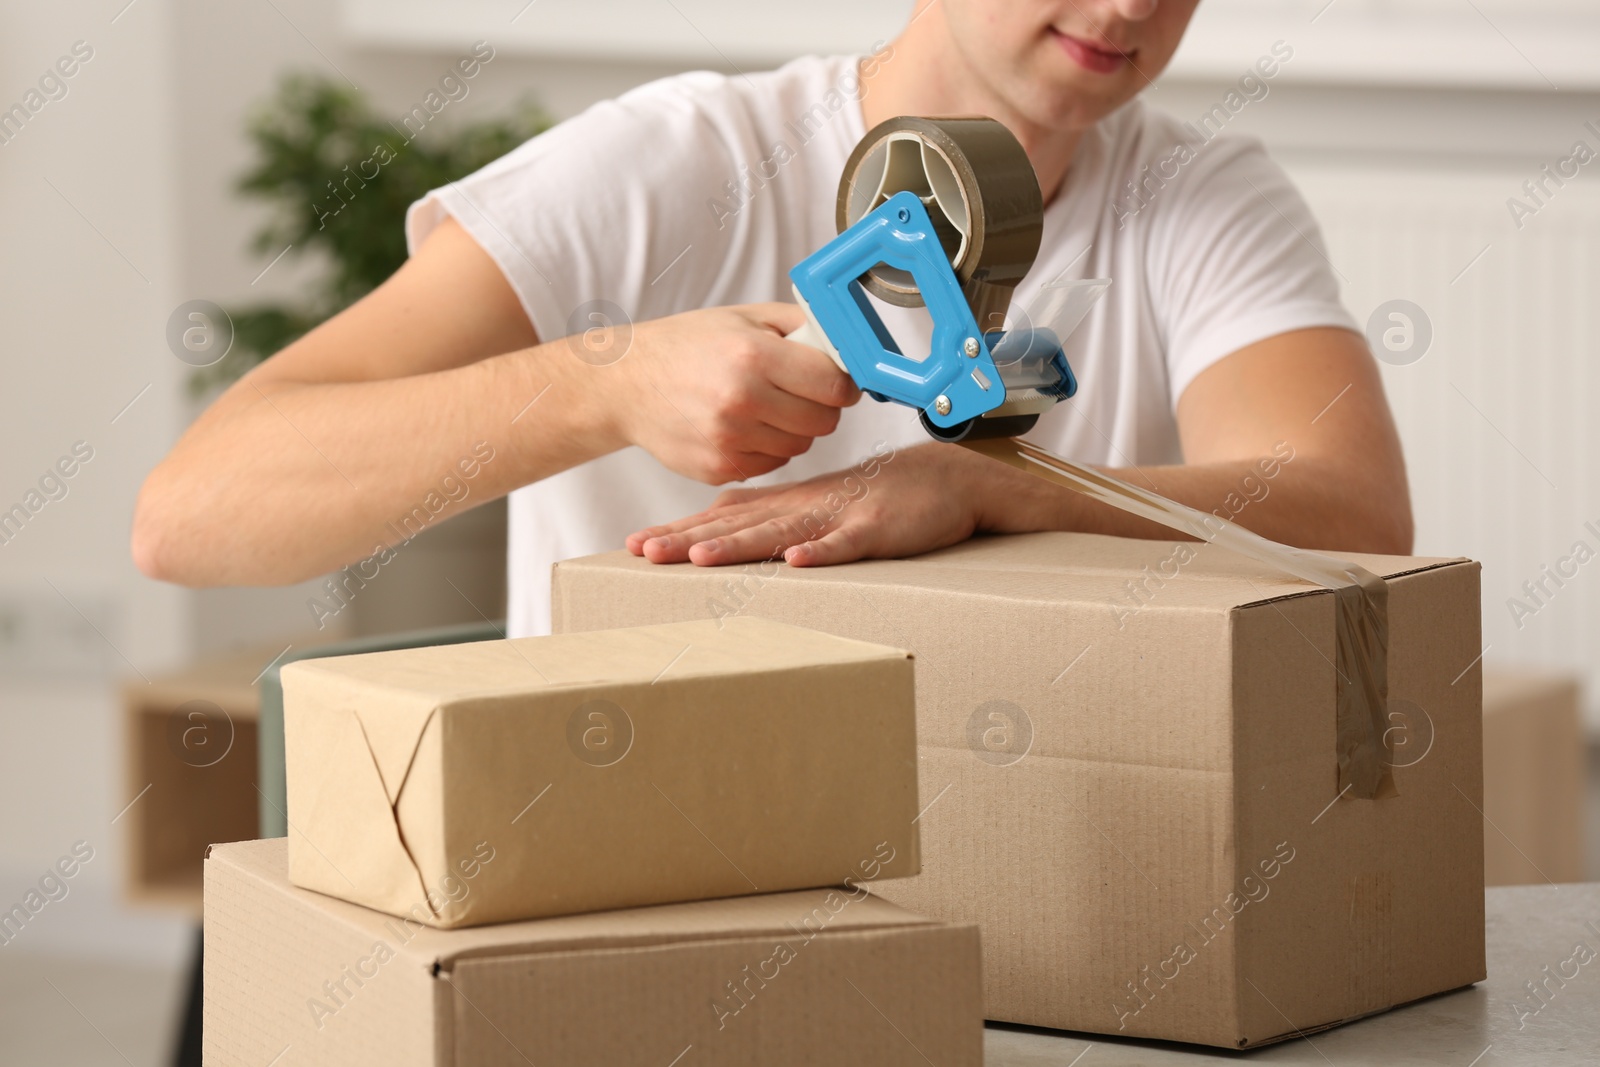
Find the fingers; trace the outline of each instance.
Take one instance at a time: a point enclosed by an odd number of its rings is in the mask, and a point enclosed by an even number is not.
[[[648,527],[630,534],[625,540],[625,546],[636,555],[643,555],[643,544],[652,538],[661,537],[696,527],[710,521],[712,517],[710,512],[706,511],[665,524]]]
[[[841,408],[802,398],[775,386],[765,391],[761,399],[763,421],[774,429],[809,439],[826,436],[836,429],[841,416]]]
[[[805,533],[787,517],[775,518],[749,525],[728,534],[710,539],[692,540],[686,550],[686,559],[699,566],[716,566],[778,559],[788,547],[804,539]]]
[[[721,485],[731,482],[747,480],[768,473],[785,465],[790,457],[752,452],[735,452],[724,449],[717,449],[708,463],[698,463],[692,466],[675,468],[681,473],[709,485]]]
[[[849,407],[859,400],[861,393],[849,376],[824,353],[810,346],[775,338],[762,345],[767,377],[777,387],[787,393],[832,408]]]
[[[821,527],[812,516],[777,516],[768,508],[719,515],[710,511],[636,532],[627,539],[628,550],[655,563],[676,563],[690,561],[703,566],[746,562],[779,558],[786,549],[820,532]]]
[[[749,455],[777,459],[779,465],[810,449],[814,435],[793,433],[766,423],[739,423],[725,419],[721,424],[710,428],[706,439],[724,455],[737,460],[734,447]],[[738,460],[738,467],[745,467],[743,460]]]
[[[723,516],[702,513],[662,526],[640,531],[628,538],[628,549],[654,563],[691,562],[699,566],[718,566],[780,559],[796,567],[833,565],[864,559],[867,547],[863,528],[856,524],[840,525],[829,531],[819,527],[812,514],[786,514],[775,516],[766,511]]]
[[[848,375],[825,353],[809,345],[788,341],[786,337],[806,323],[805,313],[796,305],[779,303],[747,305],[743,310],[750,321],[777,334],[780,343],[769,350],[774,360],[770,379],[787,392],[833,407],[849,407],[860,399],[860,391]]]
[[[865,557],[864,545],[860,529],[852,525],[842,525],[817,539],[792,546],[784,553],[784,561],[792,566],[801,567],[833,565],[857,561]]]
[[[671,528],[656,527],[629,537],[630,549],[637,537],[638,553],[654,563],[682,562],[689,559],[689,549],[694,545],[723,536],[734,534],[761,520],[753,516],[733,515],[716,517],[704,513],[669,525]]]
[[[702,540],[737,527],[742,522],[745,526],[771,515],[770,509],[763,509],[759,517],[751,515],[748,509],[737,512],[731,510],[745,504],[752,504],[786,490],[788,486],[750,487],[726,490],[719,494],[709,509],[671,522],[651,526],[630,534],[625,540],[625,547],[635,555],[644,555],[644,544],[650,540],[702,529],[709,531],[695,540]],[[671,550],[677,547],[677,542],[665,542],[662,550]]]
[[[810,449],[813,438],[832,433],[838,422],[838,410],[795,397],[759,383],[754,396],[690,418],[683,407],[667,398],[672,413],[687,424],[702,445],[709,445],[723,460],[723,477],[696,477],[715,486],[777,469]]]
[[[796,304],[780,302],[767,302],[742,306],[741,310],[750,321],[785,336],[800,328],[807,321],[804,311]]]
[[[718,494],[713,502],[710,510],[721,508],[744,503],[770,495],[778,491],[782,487],[746,487],[726,490]]]

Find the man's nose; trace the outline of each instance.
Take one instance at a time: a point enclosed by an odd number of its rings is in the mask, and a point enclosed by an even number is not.
[[[1156,11],[1159,0],[1109,0],[1107,6],[1123,19],[1131,21],[1138,21],[1150,18]]]

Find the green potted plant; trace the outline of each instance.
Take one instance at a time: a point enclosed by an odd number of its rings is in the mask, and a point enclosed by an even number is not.
[[[232,308],[233,346],[221,361],[193,372],[189,385],[196,398],[215,391],[365,295],[396,271],[407,257],[403,221],[408,206],[430,191],[477,170],[552,125],[540,107],[525,101],[500,118],[460,126],[431,125],[414,137],[381,116],[359,92],[329,79],[290,75],[248,125],[257,158],[236,186],[243,195],[271,206],[268,220],[252,237],[251,248],[268,262],[288,249],[291,256],[317,255],[325,266],[298,299]],[[364,582],[337,621],[339,630],[358,637],[502,617],[504,610],[505,507],[501,501],[473,509],[408,541],[376,581]],[[320,628],[324,623],[313,610],[307,618]]]
[[[524,101],[506,115],[480,122],[441,129],[431,126],[415,139],[381,116],[358,91],[329,79],[291,74],[248,126],[257,159],[236,186],[242,194],[272,207],[268,221],[253,236],[250,248],[266,260],[288,249],[292,258],[318,252],[327,264],[314,285],[297,301],[258,304],[230,311],[234,333],[232,348],[223,360],[194,372],[189,385],[197,397],[228,383],[375,288],[404,262],[406,251],[403,223],[407,207],[428,192],[477,170],[552,125],[538,105]]]

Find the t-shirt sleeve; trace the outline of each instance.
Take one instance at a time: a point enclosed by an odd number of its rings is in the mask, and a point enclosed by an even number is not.
[[[685,254],[706,229],[684,191],[701,189],[701,201],[734,172],[728,145],[701,105],[701,96],[717,91],[718,74],[684,75],[590,107],[465,178],[432,192],[409,208],[405,225],[411,254],[446,215],[453,217],[495,261],[518,296],[541,341],[555,340],[589,326],[581,307],[592,301],[611,301],[631,320],[639,321],[702,305],[716,277],[717,256]]]
[[[1254,138],[1225,135],[1199,148],[1181,175],[1157,201],[1149,259],[1151,297],[1163,336],[1173,409],[1189,384],[1207,367],[1243,347],[1287,331],[1323,326],[1359,330],[1356,322],[1340,301],[1338,279],[1309,208],[1286,174]]]

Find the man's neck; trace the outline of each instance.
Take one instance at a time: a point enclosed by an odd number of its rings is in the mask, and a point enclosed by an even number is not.
[[[915,19],[893,43],[892,57],[879,63],[870,77],[863,77],[862,113],[866,129],[898,115],[951,116],[984,115],[1007,125],[1026,150],[1038,178],[1045,203],[1050,203],[1059,191],[1083,133],[1079,132],[1043,128],[1028,120],[993,92],[978,71],[972,69],[952,40],[941,9]]]

